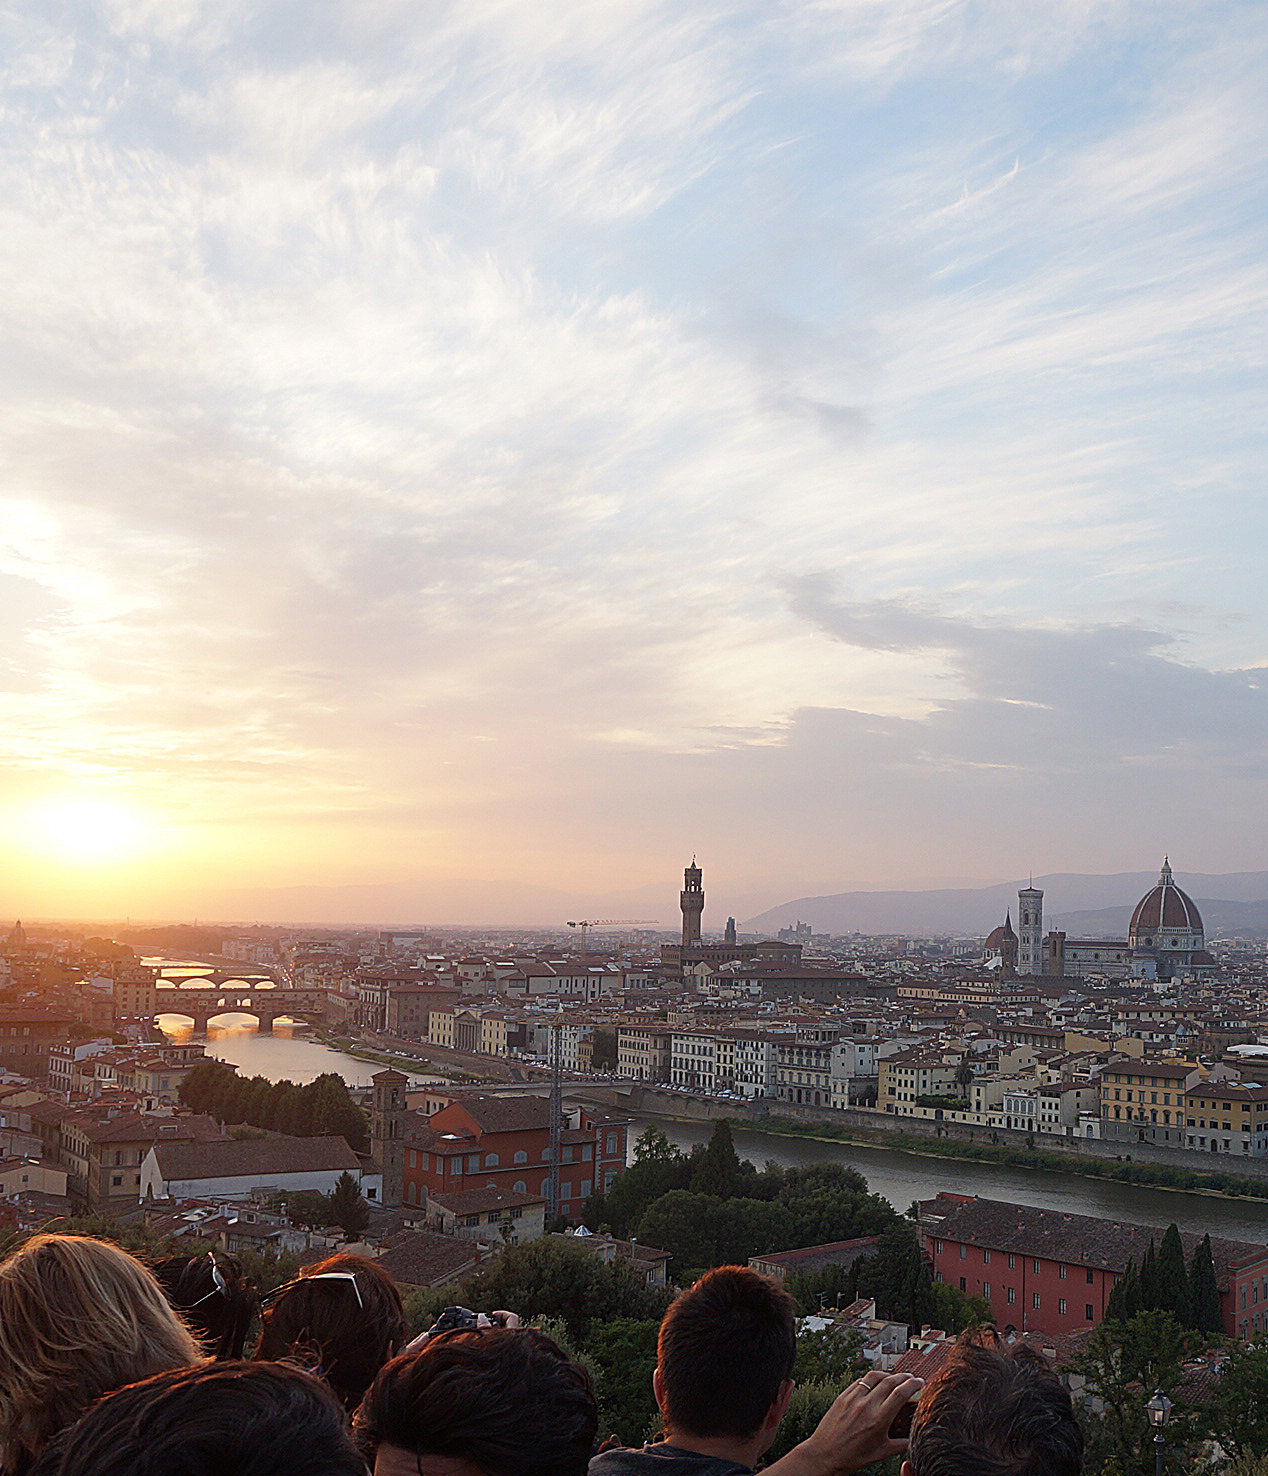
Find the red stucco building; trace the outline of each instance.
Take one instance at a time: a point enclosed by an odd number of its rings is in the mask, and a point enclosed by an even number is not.
[[[548,1100],[536,1097],[503,1098],[473,1094],[455,1098],[425,1119],[408,1119],[404,1138],[403,1203],[407,1206],[425,1204],[427,1193],[494,1188],[518,1194],[547,1194],[550,1171],[550,1108]],[[566,1218],[579,1218],[585,1201],[596,1188],[602,1193],[625,1167],[627,1123],[605,1119],[575,1105],[568,1108],[561,1146],[560,1181],[560,1213]]]
[[[921,1226],[934,1277],[988,1301],[999,1329],[1011,1326],[1023,1332],[1065,1333],[1092,1327],[1102,1319],[1111,1289],[1131,1259],[1138,1266],[1151,1240],[1160,1246],[1163,1229],[960,1195],[944,1194],[922,1204]],[[1268,1245],[1212,1238],[1211,1243],[1226,1334],[1247,1339],[1268,1329]],[[1186,1260],[1190,1260],[1201,1236],[1181,1234]]]

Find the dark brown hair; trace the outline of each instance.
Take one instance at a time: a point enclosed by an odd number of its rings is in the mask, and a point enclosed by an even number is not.
[[[405,1340],[406,1326],[400,1292],[390,1275],[367,1258],[347,1253],[339,1253],[302,1269],[299,1277],[265,1297],[264,1329],[254,1357],[265,1360],[294,1358],[320,1374],[350,1410],[356,1407],[383,1364],[396,1353]],[[356,1282],[314,1279],[331,1273],[352,1273]]]
[[[908,1457],[915,1476],[1078,1476],[1082,1466],[1083,1442],[1069,1394],[1046,1358],[1025,1344],[1002,1345],[989,1329],[964,1334],[923,1393],[914,1418]]]
[[[364,1476],[365,1466],[346,1429],[344,1412],[328,1388],[313,1376],[284,1364],[223,1361],[157,1375],[106,1396],[47,1450],[31,1476],[225,1476]]]
[[[597,1429],[597,1405],[584,1369],[570,1360],[549,1337],[533,1329],[461,1331],[434,1337],[419,1351],[404,1354],[384,1366],[354,1420],[370,1446],[386,1444],[417,1454],[464,1458],[489,1476],[585,1476]]]
[[[666,1419],[672,1427],[699,1438],[748,1438],[760,1428],[783,1383],[791,1377],[796,1350],[796,1302],[774,1280],[745,1267],[732,1266],[713,1269],[673,1301],[662,1322],[657,1345]]]

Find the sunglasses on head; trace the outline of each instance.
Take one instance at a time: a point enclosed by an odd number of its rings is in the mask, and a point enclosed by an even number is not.
[[[229,1298],[229,1287],[217,1263],[213,1252],[207,1252],[210,1263],[210,1272],[213,1283],[213,1289],[193,1302],[188,1304],[181,1310],[188,1310],[199,1305],[217,1294]]]
[[[304,1287],[320,1282],[344,1282],[349,1283],[356,1296],[359,1308],[365,1308],[355,1272],[328,1272],[298,1277],[278,1287],[261,1298],[261,1306],[270,1305],[286,1293],[297,1288]]]

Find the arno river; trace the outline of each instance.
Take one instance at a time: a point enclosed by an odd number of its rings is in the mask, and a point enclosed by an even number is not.
[[[824,1161],[848,1163],[864,1174],[871,1188],[903,1211],[915,1199],[929,1198],[944,1190],[1112,1219],[1164,1226],[1174,1220],[1181,1230],[1268,1244],[1268,1202],[1228,1199],[1145,1188],[1084,1177],[899,1153],[877,1148],[789,1138],[736,1128],[733,1134],[738,1153],[761,1167],[768,1159],[789,1166]],[[212,1029],[207,1052],[237,1065],[243,1074],[305,1082],[324,1072],[334,1071],[351,1085],[367,1085],[377,1067],[298,1034],[257,1034],[252,1028]],[[709,1137],[710,1124],[655,1120],[672,1142],[686,1148]],[[631,1145],[648,1120],[639,1118],[632,1123]],[[443,1079],[419,1073],[419,1081]]]

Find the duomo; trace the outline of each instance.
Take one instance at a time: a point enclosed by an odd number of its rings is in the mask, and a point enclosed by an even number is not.
[[[1132,914],[1126,940],[1074,939],[1059,931],[1043,932],[1043,891],[1031,886],[1018,891],[1018,931],[1013,931],[1010,914],[985,940],[985,963],[1007,977],[1021,975],[1059,977],[1098,974],[1114,978],[1166,979],[1209,974],[1215,969],[1215,960],[1206,950],[1202,919],[1194,901],[1175,883],[1168,859],[1164,859],[1158,881],[1138,902]]]

